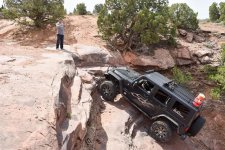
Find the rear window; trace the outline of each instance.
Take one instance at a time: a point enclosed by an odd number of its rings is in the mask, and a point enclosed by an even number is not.
[[[173,107],[172,108],[173,112],[174,112],[181,117],[185,119],[188,115],[190,111],[187,107],[180,103],[181,102],[176,101]]]

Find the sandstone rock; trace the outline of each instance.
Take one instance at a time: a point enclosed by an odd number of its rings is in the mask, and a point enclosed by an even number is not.
[[[178,58],[176,60],[177,65],[183,66],[184,65],[189,65],[195,63],[193,60],[186,59],[182,59]]]
[[[186,31],[182,29],[178,29],[179,34],[183,36],[186,36],[187,35],[187,31]]]
[[[191,59],[192,59],[189,49],[186,47],[182,47],[184,48],[177,49],[177,58]]]
[[[201,58],[198,60],[202,63],[200,64],[208,64],[212,62],[209,56],[205,56]]]
[[[186,38],[187,42],[192,43],[194,38],[194,34],[192,33],[187,33],[187,34]]]
[[[216,42],[208,41],[210,42],[205,42],[204,45],[205,46],[208,48],[212,49],[215,48],[216,44]]]
[[[199,43],[205,42],[206,39],[205,38],[195,34],[194,36],[194,40]]]
[[[176,64],[179,65],[186,65],[193,64],[194,62],[194,60],[193,60],[190,52],[188,48],[186,47],[180,47],[172,51],[173,56],[176,61]]]
[[[123,64],[123,61],[121,56],[119,52],[113,52],[111,53],[107,50],[103,48],[90,46],[80,45],[78,44],[74,46],[74,50],[72,51],[73,55],[73,58],[79,58],[79,60],[78,60],[81,66],[105,66],[105,64],[109,64],[113,65],[118,64]]]
[[[213,55],[213,51],[212,50],[207,48],[202,48],[204,49],[200,49],[193,51],[192,52],[192,56],[198,56],[196,57],[200,58],[204,56],[212,56]]]
[[[162,49],[156,49],[155,52],[154,56],[147,56],[141,55],[137,56],[137,55],[131,52],[126,52],[128,53],[124,54],[124,59],[126,62],[131,64],[135,66],[152,67],[163,69],[167,69],[173,67],[175,64],[174,60],[170,54],[168,50]]]

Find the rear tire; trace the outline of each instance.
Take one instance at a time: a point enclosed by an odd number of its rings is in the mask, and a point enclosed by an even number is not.
[[[116,96],[117,95],[115,86],[113,82],[111,81],[106,80],[106,81],[103,82],[100,86],[100,92],[103,98],[107,101],[114,101],[114,100]]]
[[[150,131],[149,132],[152,137],[156,140],[160,142],[164,143],[168,142],[171,138],[172,134],[172,130],[168,122],[160,120],[158,120],[154,122],[153,123],[150,128]]]
[[[188,132],[190,136],[196,136],[204,125],[206,121],[203,117],[199,116],[200,117],[196,117],[198,118],[194,120]]]

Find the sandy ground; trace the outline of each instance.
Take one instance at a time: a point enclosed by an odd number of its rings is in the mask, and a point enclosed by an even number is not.
[[[219,33],[225,33],[225,26],[221,24],[208,22],[200,22],[200,24],[199,25],[202,30],[203,30]]]

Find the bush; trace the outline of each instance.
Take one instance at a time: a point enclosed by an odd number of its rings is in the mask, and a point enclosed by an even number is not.
[[[210,93],[211,97],[215,100],[219,100],[221,98],[221,94],[222,92],[220,88],[215,88],[211,89]]]
[[[223,64],[221,67],[220,65],[217,69],[217,72],[215,74],[211,75],[209,75],[209,78],[216,83],[217,86],[213,89],[212,88],[211,94],[213,95],[210,95],[214,98],[219,99],[221,98],[221,94],[222,96],[225,92],[224,93],[225,89],[225,67]]]
[[[219,12],[220,10],[220,21],[225,22],[225,2],[222,2],[218,5],[220,5]]]
[[[2,12],[4,8],[3,4],[0,8],[0,12]]]
[[[198,13],[194,13],[194,11],[185,3],[179,3],[171,5],[171,6],[169,10],[170,17],[171,21],[175,24],[177,28],[179,28],[187,30],[195,30],[199,27],[198,24],[199,23],[197,17]]]
[[[190,73],[186,73],[182,72],[179,68],[176,67],[175,66],[172,70],[173,77],[176,82],[180,84],[187,84],[191,79],[192,81],[192,77]]]
[[[225,44],[222,45],[221,59],[222,65],[225,65]]]
[[[123,45],[124,49],[133,49],[138,47],[144,44],[149,45],[157,43],[163,39],[167,40],[175,36],[175,31],[173,27],[168,23],[169,19],[168,8],[168,4],[167,0],[157,0],[159,1],[151,0],[129,0],[131,1],[123,0],[107,0],[102,10],[99,14],[98,20],[97,22],[99,30],[102,34],[104,39],[111,41],[114,45],[117,45],[117,41],[119,41],[120,45]]]
[[[93,13],[95,14],[99,14],[100,12],[103,8],[103,4],[96,4],[94,7]]]
[[[81,15],[86,15],[87,13],[86,7],[84,3],[80,3],[76,5],[76,9],[74,9],[74,14]]]
[[[56,22],[56,20],[61,19],[64,17],[65,13],[63,4],[63,0],[23,0],[19,1],[11,0],[5,0],[5,4],[7,9],[4,9],[3,12],[4,17],[10,19],[15,20],[15,18],[18,23],[25,25],[40,27],[44,27],[48,24],[52,24]]]
[[[212,22],[216,22],[220,17],[220,13],[219,10],[218,5],[215,1],[209,8],[209,15],[210,19]]]

